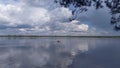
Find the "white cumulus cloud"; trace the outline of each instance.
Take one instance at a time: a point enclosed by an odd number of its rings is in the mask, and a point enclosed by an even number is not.
[[[57,3],[56,5],[53,0],[49,1],[51,0],[33,0],[35,1],[31,0],[18,0],[17,3],[18,4],[12,3],[15,1],[11,0],[13,1],[7,1],[10,3],[4,4],[5,3],[0,3],[0,25],[4,25],[4,26],[7,30],[9,35],[11,33],[8,32],[12,30],[14,32],[11,32],[13,35],[15,30],[16,33],[17,29],[19,31],[18,34],[20,33],[20,34],[24,33],[25,34],[33,34],[31,33],[38,34],[48,33],[52,34],[51,33],[61,32],[68,33],[72,31],[72,32],[77,31],[88,31],[89,26],[88,25],[83,23],[78,20],[74,20],[70,22],[69,19],[70,18],[72,17],[72,11],[69,9],[64,7],[60,7]],[[4,29],[0,30],[0,31],[4,31],[2,30]],[[5,33],[7,33],[6,31]],[[4,34],[3,32],[2,34]]]

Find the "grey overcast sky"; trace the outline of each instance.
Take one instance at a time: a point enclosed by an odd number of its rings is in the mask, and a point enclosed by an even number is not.
[[[23,34],[21,35],[79,35],[77,36],[86,35],[90,35],[88,36],[97,35],[120,35],[120,33],[119,31],[115,31],[114,32],[113,27],[110,23],[110,18],[111,16],[109,12],[109,9],[105,8],[96,10],[93,8],[89,8],[89,11],[81,13],[77,16],[77,19],[70,22],[69,19],[70,17],[71,19],[72,15],[71,9],[73,9],[73,7],[69,8],[60,7],[59,4],[55,4],[54,1],[55,0],[0,0],[0,35],[19,35]]]

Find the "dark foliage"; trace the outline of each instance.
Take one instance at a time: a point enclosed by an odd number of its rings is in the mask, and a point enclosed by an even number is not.
[[[72,4],[75,8],[76,6],[76,9],[72,11],[73,15],[74,15],[75,12],[78,11],[79,8],[79,12],[83,12],[87,11],[87,8],[93,6],[96,8],[94,9],[99,9],[104,7],[108,7],[110,10],[110,12],[112,16],[111,17],[111,22],[110,20],[111,24],[113,24],[115,28],[115,30],[119,31],[117,30],[120,30],[120,24],[119,26],[120,20],[120,0],[55,0],[55,3],[59,3],[61,6],[68,7]],[[70,19],[70,21],[74,20],[75,19]],[[103,5],[104,4],[106,5]]]

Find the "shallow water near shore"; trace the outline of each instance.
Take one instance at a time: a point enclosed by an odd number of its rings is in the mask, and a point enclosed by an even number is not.
[[[23,38],[17,37],[0,37],[0,68],[120,68],[120,38],[89,38],[65,37],[41,37],[37,38],[31,37],[33,38],[27,37],[21,37]]]

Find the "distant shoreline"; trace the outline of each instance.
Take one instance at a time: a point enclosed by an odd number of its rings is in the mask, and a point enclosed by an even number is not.
[[[120,36],[45,36],[33,35],[0,35],[0,37],[72,37],[85,38],[120,38]]]

